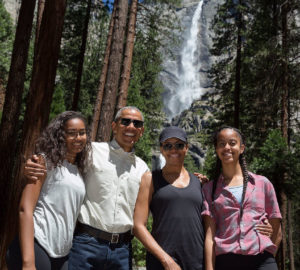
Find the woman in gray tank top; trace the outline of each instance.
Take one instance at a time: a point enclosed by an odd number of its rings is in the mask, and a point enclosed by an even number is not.
[[[28,183],[25,187],[22,194],[19,210],[20,224],[19,231],[19,235],[12,243],[7,253],[7,262],[8,270],[28,269],[47,270],[54,270],[67,269],[68,254],[72,244],[73,234],[79,210],[85,195],[85,186],[81,174],[88,157],[91,145],[86,121],[80,113],[68,111],[57,116],[48,126],[37,141],[35,151],[38,155],[38,162],[47,168],[47,175],[40,176],[35,183]]]

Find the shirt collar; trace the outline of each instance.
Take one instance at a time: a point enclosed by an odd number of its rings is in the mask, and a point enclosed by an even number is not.
[[[219,183],[223,186],[225,186],[226,185],[224,179],[224,177],[221,173],[218,180],[218,184]],[[255,179],[253,175],[254,174],[248,171],[249,176],[249,180],[254,186],[255,184]]]
[[[133,159],[135,159],[135,152],[134,147],[131,152],[128,152],[124,151],[124,150],[118,143],[114,138],[109,144],[112,149],[117,152],[126,154],[127,155]]]

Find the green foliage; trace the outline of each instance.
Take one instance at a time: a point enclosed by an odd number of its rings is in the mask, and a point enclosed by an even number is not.
[[[91,122],[101,70],[101,64],[106,43],[106,39],[109,16],[107,8],[98,5],[92,5],[88,33],[87,43],[84,62],[79,101],[78,110],[82,112],[87,118]],[[65,107],[68,111],[71,109],[76,80],[79,56],[83,29],[87,6],[87,1],[71,0],[68,3],[65,19],[60,57],[57,73],[57,81],[56,88],[63,92]]]
[[[9,13],[5,9],[3,0],[0,0],[0,50],[1,54],[0,61],[0,84],[6,85],[10,66],[10,60],[12,52],[14,33],[14,28],[11,17],[10,17]]]
[[[137,107],[144,113],[145,121],[145,131],[143,136],[136,146],[136,151],[137,155],[147,162],[150,167],[151,164],[151,149],[157,142],[158,131],[161,125],[163,117],[162,108],[162,100],[161,95],[164,90],[162,84],[159,79],[159,75],[162,69],[162,50],[168,50],[164,42],[173,41],[169,43],[174,45],[176,38],[173,33],[177,25],[172,17],[167,16],[159,7],[161,5],[152,3],[155,7],[151,5],[147,6],[147,10],[141,10],[140,12],[143,16],[138,16],[137,20],[136,37],[134,49],[130,83],[128,93],[127,105],[132,105]]]
[[[212,178],[216,175],[215,174],[216,156],[214,147],[211,145],[210,145],[206,154],[205,163],[204,161],[203,171],[204,175],[205,175],[210,179],[214,179]]]
[[[193,158],[190,154],[189,152],[188,152],[184,160],[184,166],[188,171],[192,173],[196,172],[200,172],[201,168],[198,166]]]
[[[293,197],[299,197],[298,191],[300,187],[300,169],[299,160],[300,156],[299,152],[300,148],[299,137],[297,141],[293,146],[293,151],[289,150],[286,140],[282,136],[280,130],[271,130],[266,140],[263,144],[259,149],[258,156],[254,158],[251,165],[251,169],[256,172],[265,176],[272,181],[277,189],[278,190],[284,189],[286,193]],[[286,174],[286,180],[282,182],[282,178]]]
[[[59,114],[66,110],[64,101],[63,90],[61,87],[56,87],[54,92],[52,101],[51,105],[49,121],[50,121],[54,118]]]
[[[287,144],[285,140],[282,136],[280,130],[272,130],[264,143],[259,150],[259,156],[254,158],[251,166],[255,171],[271,178],[274,175],[283,175],[287,166],[288,155],[288,151]]]

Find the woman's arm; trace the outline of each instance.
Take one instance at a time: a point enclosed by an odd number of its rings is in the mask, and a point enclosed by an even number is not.
[[[30,183],[26,185],[23,191],[19,208],[20,233],[19,238],[20,236],[20,244],[22,256],[22,261],[23,269],[35,269],[34,240],[34,233],[33,214],[43,183],[45,179],[45,175],[44,177],[39,177],[35,183]],[[44,158],[40,157],[40,162],[43,163],[43,159]]]
[[[279,246],[282,239],[282,235],[281,224],[280,222],[282,221],[278,218],[271,218],[269,221],[273,229],[273,232],[271,238],[272,242],[277,246],[277,249],[274,255],[275,256]]]
[[[181,269],[177,263],[163,250],[155,240],[147,229],[146,225],[147,223],[149,212],[149,208],[154,190],[152,180],[152,175],[150,172],[146,172],[142,178],[140,187],[135,207],[134,216],[134,225],[133,230],[134,234],[142,243],[148,251],[152,253],[156,257],[157,257],[164,267],[166,269],[171,270],[177,270]]]
[[[206,215],[203,216],[204,221],[205,233],[205,243],[204,247],[205,255],[205,269],[207,270],[211,270],[215,269],[215,243],[214,239],[216,230],[216,226],[214,221],[210,216]]]

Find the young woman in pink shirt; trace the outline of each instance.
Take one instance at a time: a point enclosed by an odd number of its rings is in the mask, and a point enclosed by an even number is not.
[[[281,240],[281,228],[280,224],[281,216],[275,192],[273,186],[269,180],[263,176],[253,174],[247,171],[245,156],[245,142],[242,134],[238,129],[231,127],[222,127],[215,133],[214,140],[215,151],[217,155],[216,176],[214,180],[203,186],[203,192],[205,197],[203,215],[206,233],[205,242],[205,254],[206,270],[217,270],[222,269],[241,270],[276,270],[277,266],[274,257],[274,255]],[[263,223],[268,218],[273,230],[273,234],[269,238],[256,230],[256,227]]]

